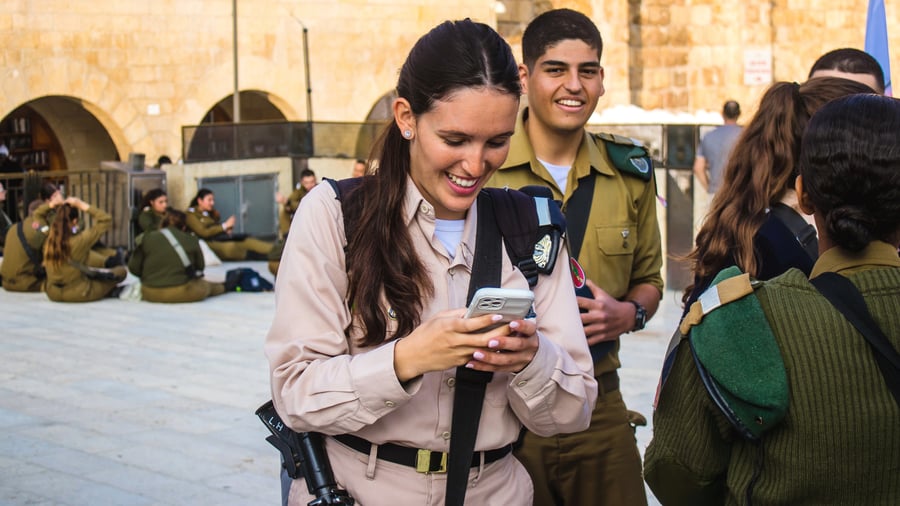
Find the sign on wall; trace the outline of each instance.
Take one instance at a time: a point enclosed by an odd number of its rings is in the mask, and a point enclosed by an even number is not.
[[[744,84],[748,86],[761,85],[766,85],[772,82],[772,53],[770,48],[764,49],[746,49],[744,52]]]

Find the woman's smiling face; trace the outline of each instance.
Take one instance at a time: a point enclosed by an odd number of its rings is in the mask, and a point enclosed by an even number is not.
[[[434,103],[432,109],[416,117],[409,113],[407,103],[402,98],[395,102],[395,116],[401,132],[411,131],[410,148],[410,177],[425,199],[435,208],[435,218],[448,220],[463,219],[487,180],[505,160],[509,149],[509,141],[514,131],[519,102],[518,97],[496,89],[486,87],[461,89]]]

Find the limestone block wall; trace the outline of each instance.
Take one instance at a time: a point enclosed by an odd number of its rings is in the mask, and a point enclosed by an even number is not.
[[[89,2],[61,2],[57,0],[9,0],[0,12],[0,118],[26,102],[50,96],[68,97],[83,104],[106,129],[123,159],[131,151],[144,152],[150,161],[162,154],[176,155],[181,149],[181,125],[197,125],[211,107],[234,92],[232,2],[217,0],[182,0],[175,2],[147,2],[143,0],[93,0]],[[495,16],[491,0],[459,0],[452,2],[433,0],[239,0],[238,5],[238,88],[266,92],[289,120],[307,120],[305,66],[302,41],[303,27],[307,28],[313,119],[324,121],[362,121],[375,102],[395,85],[397,72],[411,46],[419,36],[443,20],[467,16],[493,25]]]

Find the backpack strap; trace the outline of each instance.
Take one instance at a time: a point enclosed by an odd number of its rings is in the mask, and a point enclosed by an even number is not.
[[[185,251],[183,247],[177,240],[172,233],[168,228],[164,228],[159,230],[166,238],[175,251],[179,258],[185,268],[191,268],[191,263],[187,256]]]
[[[885,334],[873,319],[861,294],[854,284],[844,276],[833,272],[826,272],[810,280],[811,284],[859,331],[866,340],[870,347],[880,371],[896,402],[900,405],[900,355],[888,340]]]
[[[802,248],[812,260],[818,259],[818,247],[817,232],[815,228],[804,220],[794,209],[780,202],[770,206],[770,211],[793,235]]]

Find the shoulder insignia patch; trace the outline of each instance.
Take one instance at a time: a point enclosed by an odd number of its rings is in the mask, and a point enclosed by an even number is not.
[[[195,212],[195,208],[194,207],[190,207],[186,210],[190,213],[194,213]]]
[[[610,133],[599,133],[594,135],[605,144],[608,156],[614,167],[623,173],[635,176],[645,181],[651,181],[653,173],[652,171],[653,165],[648,151],[639,140]]]

